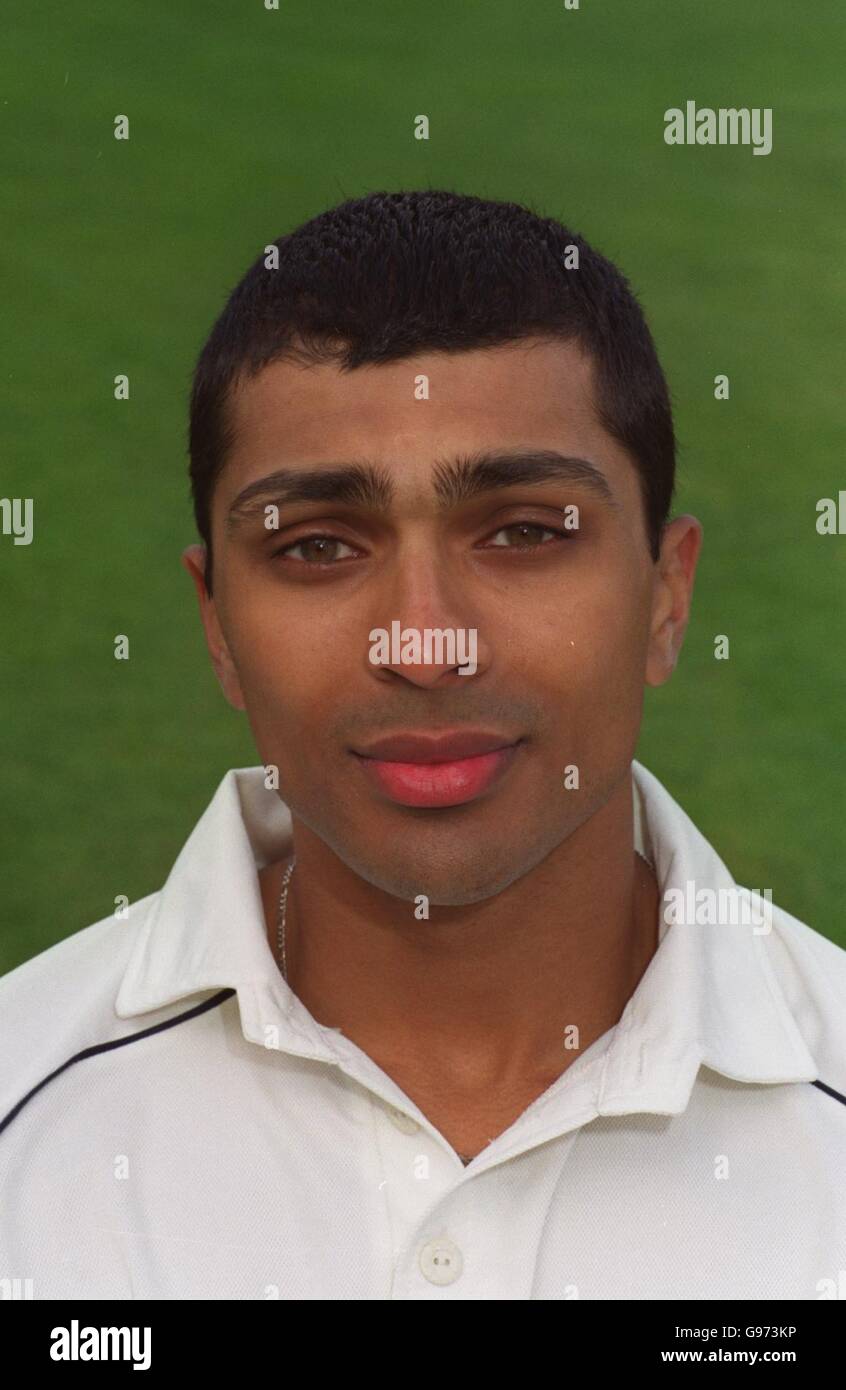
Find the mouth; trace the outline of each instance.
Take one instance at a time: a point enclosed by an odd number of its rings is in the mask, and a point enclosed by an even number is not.
[[[502,778],[523,741],[479,731],[463,732],[435,736],[420,734],[397,735],[377,741],[365,749],[351,751],[365,775],[375,787],[394,803],[411,807],[428,808],[455,806],[472,801],[491,789]]]

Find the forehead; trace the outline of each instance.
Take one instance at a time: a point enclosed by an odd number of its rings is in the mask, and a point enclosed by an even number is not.
[[[393,362],[342,371],[335,363],[307,367],[286,360],[275,362],[235,388],[228,403],[235,441],[216,489],[215,509],[220,515],[243,488],[280,468],[332,466],[367,457],[392,475],[398,497],[421,500],[430,489],[436,461],[487,450],[555,449],[590,460],[600,468],[623,504],[637,505],[638,483],[631,459],[596,419],[593,363],[576,344],[533,338],[523,342],[457,353],[427,352]]]

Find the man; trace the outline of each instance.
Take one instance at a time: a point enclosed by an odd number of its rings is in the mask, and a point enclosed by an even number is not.
[[[702,532],[693,516],[670,517],[675,447],[667,389],[643,315],[622,275],[569,230],[515,205],[431,192],[375,195],[338,206],[267,248],[233,293],[199,358],[191,404],[191,480],[201,543],[185,550],[215,671],[227,700],[250,720],[260,764],[228,772],[161,891],[67,939],[9,975],[0,989],[3,1021],[2,1276],[33,1279],[33,1297],[371,1299],[827,1298],[846,1264],[846,952],[772,904],[768,891],[744,891],[660,782],[634,759],[645,687],[666,683],[682,649]]]

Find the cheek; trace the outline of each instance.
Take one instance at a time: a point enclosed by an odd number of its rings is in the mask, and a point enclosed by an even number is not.
[[[279,740],[289,740],[289,752],[294,755],[294,747],[313,748],[322,741],[340,695],[350,683],[352,652],[337,631],[331,639],[305,614],[297,615],[278,601],[242,605],[240,612],[232,614],[230,648],[236,665],[249,721],[261,751],[272,741],[277,754]]]
[[[595,573],[587,578],[580,574],[572,582],[564,581],[540,603],[534,602],[523,633],[522,653],[533,665],[550,665],[564,672],[570,671],[581,681],[580,671],[588,681],[592,671],[609,674],[616,669],[621,676],[635,666],[642,668],[645,661],[648,619],[640,572],[619,567],[613,568],[597,564]]]
[[[544,702],[551,714],[551,736],[595,747],[629,741],[640,720],[643,698],[648,629],[648,621],[639,575],[615,573],[602,583],[563,586],[554,600],[532,614],[531,625],[509,655],[511,674],[527,681],[535,690],[544,692]]]
[[[647,623],[638,589],[634,581],[629,586],[616,590],[612,602],[604,606],[584,632],[586,683],[585,732],[589,741],[603,761],[627,761],[633,756],[642,717],[645,681]]]

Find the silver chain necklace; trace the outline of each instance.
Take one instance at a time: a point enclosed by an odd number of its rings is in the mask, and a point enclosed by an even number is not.
[[[287,900],[290,881],[296,862],[295,857],[284,873],[282,883],[279,902],[277,925],[277,959],[281,961],[282,977],[287,981],[286,934]],[[474,1155],[458,1153],[459,1158],[465,1166],[473,1159]],[[651,870],[652,866],[639,851],[635,851]]]
[[[289,884],[296,862],[295,857],[283,875],[282,886],[280,896],[277,923],[277,959],[281,961],[282,978],[287,982],[286,931],[287,901]]]
[[[287,984],[286,932],[287,900],[290,880],[296,863],[295,857],[283,874],[277,921],[277,959],[281,961],[282,974]],[[653,873],[654,871],[652,864],[637,850],[638,856]]]

